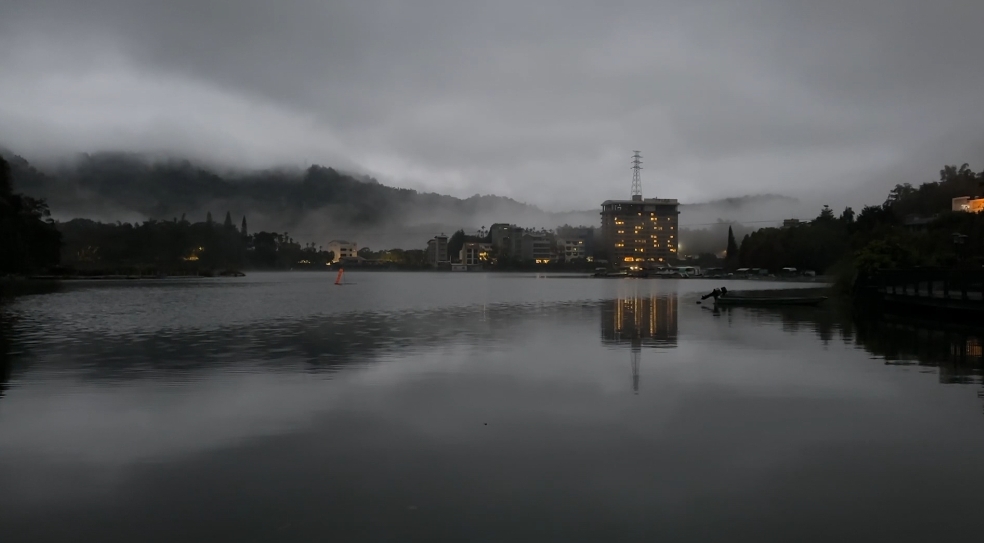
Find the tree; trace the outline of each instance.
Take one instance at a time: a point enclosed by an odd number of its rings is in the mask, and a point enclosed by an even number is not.
[[[739,261],[739,249],[731,226],[729,226],[725,261],[727,267],[733,269],[738,267],[737,265]]]
[[[855,213],[851,207],[846,207],[842,213],[840,217],[840,221],[846,225],[851,225],[854,223],[854,219]]]
[[[453,260],[456,260],[466,240],[466,235],[463,229],[459,229],[449,239],[447,248],[449,257]]]
[[[233,229],[234,227],[232,220],[231,215],[229,211],[227,211],[223,225],[224,229],[229,230]]]
[[[902,184],[898,184],[890,191],[885,203],[885,207],[890,207],[895,204],[899,203],[911,198],[917,194],[917,190],[909,183]]]
[[[212,226],[213,222],[213,220],[211,212],[207,212],[206,223],[208,226]]]
[[[12,182],[9,165],[5,159],[0,155],[0,199],[0,205],[4,205],[7,203],[7,199],[11,197],[13,193]]]
[[[57,265],[60,260],[61,235],[50,218],[50,211],[45,200],[32,198],[13,192],[13,185],[9,164],[0,156],[0,241],[0,274],[32,272]]]
[[[367,247],[361,247],[357,252],[357,256],[361,257],[365,259],[371,259],[373,255],[373,251]]]
[[[832,222],[835,218],[834,213],[828,205],[824,205],[819,215],[816,220],[820,222]]]

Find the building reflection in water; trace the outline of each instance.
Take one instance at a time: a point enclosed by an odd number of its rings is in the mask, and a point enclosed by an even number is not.
[[[601,333],[603,345],[629,348],[633,391],[637,394],[639,390],[641,352],[643,348],[674,348],[677,344],[678,312],[676,294],[628,297],[605,301],[602,306],[601,317]]]

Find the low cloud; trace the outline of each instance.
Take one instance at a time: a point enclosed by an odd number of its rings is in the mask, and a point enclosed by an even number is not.
[[[385,183],[460,196],[495,193],[555,210],[586,209],[629,192],[628,158],[634,148],[645,152],[644,193],[693,202],[746,194],[780,193],[840,206],[878,200],[893,183],[929,181],[944,162],[980,162],[980,148],[967,139],[984,125],[978,90],[984,82],[984,63],[976,37],[984,5],[970,0],[921,3],[873,0],[794,4],[777,0],[640,2],[503,2],[467,5],[436,0],[410,3],[390,1],[272,3],[250,0],[230,4],[216,0],[96,0],[83,3],[67,0],[14,1],[0,8],[0,143],[30,158],[109,150],[172,154],[225,165],[326,164],[371,174]]]

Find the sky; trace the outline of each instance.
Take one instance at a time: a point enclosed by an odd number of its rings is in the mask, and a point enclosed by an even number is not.
[[[168,154],[239,167],[322,164],[370,174],[387,184],[455,195],[498,194],[556,211],[594,208],[604,199],[629,197],[631,151],[643,152],[643,195],[695,202],[752,194],[777,193],[838,206],[881,202],[892,184],[935,180],[942,165],[968,162],[977,170],[984,168],[984,50],[979,35],[984,6],[979,0],[671,0],[662,1],[500,0],[493,1],[311,0],[5,0],[0,3],[0,145],[34,160],[107,150]]]

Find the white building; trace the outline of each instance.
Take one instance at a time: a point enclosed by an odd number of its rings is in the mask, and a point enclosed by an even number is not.
[[[328,243],[328,250],[334,253],[333,262],[339,262],[342,258],[357,257],[358,247],[356,243],[342,240],[333,240]]]
[[[450,264],[450,256],[448,253],[448,236],[442,234],[433,238],[427,242],[426,255],[427,261],[431,266],[436,268]]]
[[[563,255],[564,261],[569,262],[576,259],[586,258],[586,250],[584,240],[580,239],[565,239],[563,240],[558,240],[558,249]]]
[[[476,242],[465,242],[462,247],[459,254],[461,264],[471,267],[477,266],[484,263],[488,260],[488,255],[491,249],[491,244]]]
[[[545,264],[550,262],[555,256],[553,249],[554,242],[545,234],[537,233],[527,233],[522,236],[522,260],[527,261],[532,261],[538,264]]]

